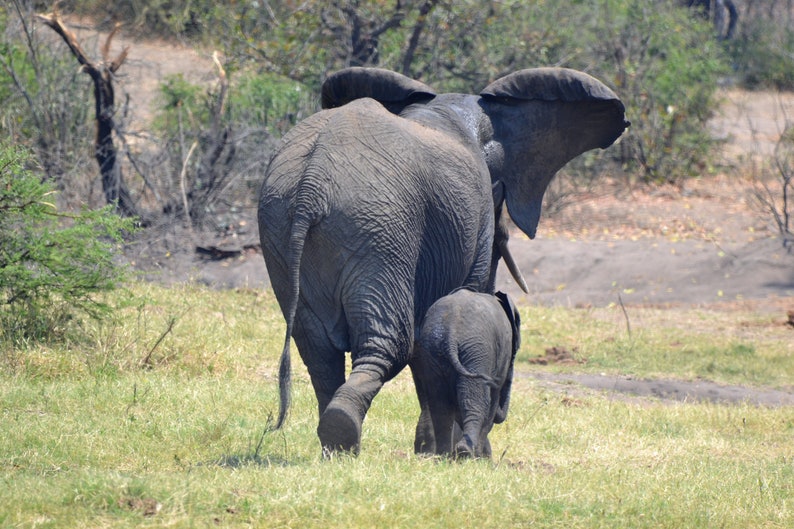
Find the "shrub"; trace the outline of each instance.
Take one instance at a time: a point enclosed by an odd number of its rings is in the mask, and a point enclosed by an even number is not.
[[[274,74],[237,71],[232,80],[229,96],[228,113],[220,117],[237,128],[252,127],[265,128],[272,134],[280,136],[300,120],[317,110],[318,96],[300,83]],[[177,135],[180,126],[191,131],[209,127],[215,95],[202,86],[190,82],[180,74],[167,77],[160,86],[160,109],[156,118],[156,127],[167,135]]]
[[[707,22],[693,16],[689,9],[678,7],[673,0],[663,0],[652,6],[641,0],[613,0],[603,2],[603,8],[595,11],[590,22],[583,22],[579,36],[582,55],[573,61],[573,67],[589,68],[592,73],[613,86],[626,105],[628,118],[633,122],[620,144],[612,151],[618,151],[622,161],[645,182],[676,182],[683,178],[700,175],[709,166],[709,157],[714,141],[705,125],[717,106],[716,91],[719,79],[727,70],[724,53]]]
[[[168,75],[159,86],[159,111],[155,119],[155,128],[159,131],[177,135],[182,128],[189,129],[205,126],[209,119],[209,104],[205,88],[187,81],[182,74]]]
[[[794,6],[790,0],[747,0],[742,7],[738,27],[739,31],[734,38],[725,43],[739,82],[750,88],[774,88],[784,90],[794,89]]]
[[[772,156],[760,169],[760,173],[755,177],[753,194],[756,204],[764,214],[768,214],[773,220],[777,228],[784,247],[791,253],[794,249],[794,124],[788,122],[784,131],[777,142]]]
[[[232,104],[231,108],[233,121],[267,128],[271,134],[281,136],[296,123],[316,110],[317,96],[300,83],[272,74],[240,73],[237,83],[234,83],[230,97]]]
[[[71,214],[58,212],[53,201],[54,190],[24,166],[30,159],[30,154],[19,148],[0,145],[0,327],[3,341],[22,339],[46,340],[56,337],[63,324],[79,311],[96,318],[107,314],[109,309],[97,296],[101,292],[113,289],[123,280],[125,270],[114,261],[115,249],[125,232],[134,230],[133,220],[120,218],[112,213],[110,207]]]

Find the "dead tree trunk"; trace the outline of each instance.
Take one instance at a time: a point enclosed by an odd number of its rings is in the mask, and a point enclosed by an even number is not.
[[[102,48],[102,61],[97,62],[90,60],[81,47],[75,35],[64,26],[57,12],[45,15],[36,15],[36,18],[54,30],[63,39],[86,73],[91,77],[94,89],[96,130],[95,143],[95,158],[99,166],[106,202],[113,205],[119,214],[126,216],[137,216],[137,209],[124,182],[113,139],[115,106],[113,82],[113,76],[127,58],[128,48],[124,48],[114,60],[108,61],[110,43],[119,26],[117,25],[108,36]]]

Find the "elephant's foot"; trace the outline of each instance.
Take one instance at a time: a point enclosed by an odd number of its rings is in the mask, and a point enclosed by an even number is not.
[[[423,409],[420,414],[419,420],[417,424],[415,435],[414,448],[416,454],[434,454],[436,451],[436,444],[432,422],[430,419],[430,413]]]
[[[462,440],[456,444],[453,451],[454,458],[464,459],[476,457],[474,447],[469,445],[465,440]]]
[[[469,436],[464,434],[463,438],[454,446],[453,455],[457,458],[463,459],[464,458],[479,458],[483,457],[490,458],[490,443],[486,440],[488,444],[488,452],[487,454],[479,447],[478,442],[473,441]]]
[[[378,377],[366,372],[358,372],[354,370],[350,375],[347,382],[340,387],[325,410],[321,415],[317,431],[323,450],[324,454],[339,451],[347,452],[358,455],[363,421],[372,401],[383,384]]]
[[[355,414],[332,403],[326,409],[320,418],[317,431],[325,458],[334,452],[347,452],[357,456],[359,451],[361,432],[361,421]]]
[[[490,442],[488,438],[486,437],[483,443],[482,453],[482,457],[484,458],[491,459],[492,457],[492,450]]]
[[[434,440],[426,440],[416,437],[415,439],[414,446],[415,454],[420,455],[432,455],[436,453],[435,442]]]

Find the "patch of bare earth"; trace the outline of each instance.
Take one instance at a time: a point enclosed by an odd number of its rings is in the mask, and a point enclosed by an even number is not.
[[[794,387],[787,390],[767,388],[753,388],[745,386],[720,384],[706,380],[643,379],[620,375],[607,375],[583,373],[555,374],[556,373],[522,372],[515,376],[532,378],[542,388],[562,394],[568,399],[596,394],[604,395],[612,399],[635,402],[641,404],[649,402],[709,402],[717,404],[746,404],[769,407],[794,406]]]
[[[517,372],[515,376],[534,380],[535,384],[544,389],[562,394],[563,403],[575,406],[579,398],[589,395],[605,395],[607,398],[643,404],[650,402],[682,403],[691,402],[709,402],[719,404],[746,404],[769,407],[786,406],[794,406],[794,386],[782,389],[766,388],[756,388],[740,385],[719,384],[708,380],[687,380],[658,378],[648,379],[622,375],[611,375],[591,373],[558,373],[530,371]],[[529,363],[535,365],[553,365],[572,366],[584,364],[588,361],[575,350],[570,351],[563,347],[555,347],[546,348],[543,356],[530,358]]]

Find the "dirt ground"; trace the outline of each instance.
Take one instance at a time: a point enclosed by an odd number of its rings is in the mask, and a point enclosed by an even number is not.
[[[710,125],[715,136],[727,141],[719,165],[726,170],[686,182],[683,188],[631,186],[611,183],[578,198],[562,211],[541,221],[537,238],[531,241],[520,232],[514,232],[510,247],[530,286],[530,294],[523,294],[500,266],[497,288],[513,295],[519,304],[559,305],[572,307],[603,306],[618,302],[631,305],[720,307],[728,310],[738,305],[752,304],[755,309],[780,312],[794,309],[794,251],[787,253],[769,214],[762,213],[752,202],[753,186],[749,178],[730,176],[730,167],[769,157],[786,121],[794,120],[794,94],[750,93],[732,89],[721,91],[725,102]],[[174,226],[128,247],[128,255],[135,268],[146,279],[168,283],[194,281],[218,288],[264,288],[269,284],[263,258],[259,252],[254,211],[248,211],[227,231],[198,233],[194,243]],[[131,45],[128,61],[120,72],[119,84],[130,94],[134,126],[143,126],[150,117],[158,83],[166,76],[180,73],[193,82],[215,82],[210,53],[201,53],[171,43],[118,41],[113,46]],[[748,401],[763,405],[794,405],[794,390],[786,391],[722,386],[703,381],[645,380],[577,374],[562,376],[534,374],[543,385],[569,393],[574,387],[676,400]],[[93,33],[90,27],[80,26],[83,37]]]

